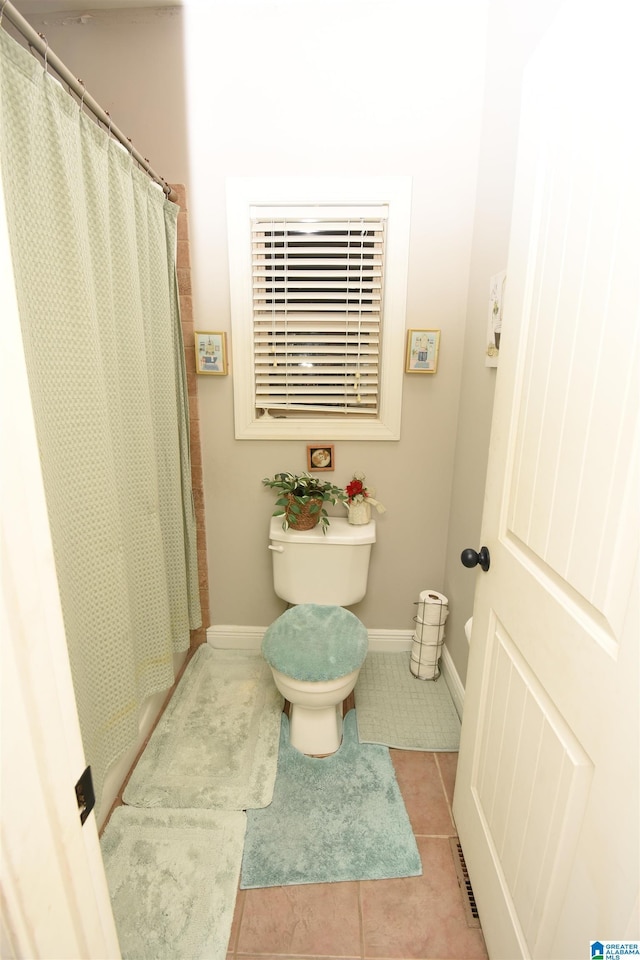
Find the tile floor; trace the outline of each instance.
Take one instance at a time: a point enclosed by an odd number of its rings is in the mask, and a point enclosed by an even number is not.
[[[474,960],[488,957],[480,928],[468,926],[449,840],[457,834],[450,809],[458,754],[390,750],[422,859],[423,876],[415,878],[292,886],[239,891],[237,901],[227,960],[280,960],[287,957],[297,960],[401,960]]]

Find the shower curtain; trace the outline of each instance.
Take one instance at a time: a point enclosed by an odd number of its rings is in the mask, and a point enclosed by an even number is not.
[[[137,738],[139,705],[148,696],[173,684],[173,653],[188,649],[190,629],[200,626],[194,511],[191,491],[188,410],[175,269],[177,207],[165,199],[163,191],[135,166],[129,154],[81,110],[80,106],[31,54],[0,29],[0,162],[21,323],[68,648],[85,751],[98,797],[109,765]]]

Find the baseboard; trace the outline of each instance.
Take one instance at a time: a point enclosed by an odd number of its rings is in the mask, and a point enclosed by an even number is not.
[[[207,642],[215,648],[226,649],[260,650],[263,637],[266,627],[225,625],[213,625],[206,628]]]
[[[207,642],[215,648],[225,649],[259,650],[267,627],[228,625],[212,625],[207,630]],[[369,649],[373,652],[395,652],[410,651],[414,632],[403,630],[378,630],[372,629],[368,631]],[[442,674],[448,687],[458,715],[462,717],[464,698],[464,688],[446,645],[443,648],[441,663]]]
[[[259,650],[266,627],[227,625],[212,625],[207,630],[207,642],[217,649],[228,649]],[[368,630],[369,648],[372,652],[397,652],[410,650],[413,635],[411,631],[396,630]]]
[[[465,689],[460,678],[448,649],[445,644],[442,651],[441,666],[442,674],[446,682],[459,718],[462,720]]]

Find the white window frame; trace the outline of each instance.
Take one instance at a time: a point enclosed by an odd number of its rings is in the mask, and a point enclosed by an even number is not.
[[[227,183],[227,203],[235,425],[235,439],[309,439],[321,435],[337,440],[399,440],[401,419],[411,195],[411,177],[349,178],[311,178],[228,178]],[[258,415],[255,408],[251,244],[251,210],[257,206],[292,206],[361,205],[388,205],[382,347],[380,363],[380,393],[379,412],[375,419],[321,415],[287,418]]]

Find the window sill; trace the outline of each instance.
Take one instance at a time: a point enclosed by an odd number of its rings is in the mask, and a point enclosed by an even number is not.
[[[302,418],[290,419],[274,417],[256,418],[243,426],[237,424],[235,436],[237,440],[312,440],[317,437],[329,437],[334,440],[396,441],[400,439],[400,423],[392,426],[379,420],[348,422],[337,419],[325,418]]]

